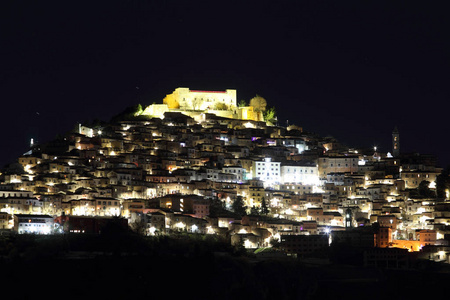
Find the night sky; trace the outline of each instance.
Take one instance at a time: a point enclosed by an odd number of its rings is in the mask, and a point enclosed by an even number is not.
[[[275,105],[280,125],[296,124],[311,132],[333,137],[350,146],[377,147],[383,152],[391,151],[391,132],[396,125],[400,132],[402,151],[436,154],[442,167],[450,164],[447,157],[449,84],[450,22],[446,8],[426,1],[279,1],[30,1],[3,0],[0,9],[0,64],[1,134],[0,164],[4,165],[27,151],[30,138],[44,142],[71,129],[76,123],[97,118],[106,121],[130,105],[160,103],[164,97],[178,87],[206,90],[237,89],[238,100],[248,100],[257,94],[263,96],[271,107]]]

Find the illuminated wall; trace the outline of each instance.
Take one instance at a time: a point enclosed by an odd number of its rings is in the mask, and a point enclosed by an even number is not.
[[[37,157],[31,156],[25,155],[27,156],[20,156],[18,159],[18,161],[26,170],[40,163],[41,159]]]
[[[14,217],[14,230],[20,234],[48,234],[52,233],[53,225],[54,225],[54,221],[53,217],[46,215],[17,214]]]
[[[235,175],[236,177],[236,182],[241,182],[245,180],[246,176],[246,170],[243,168],[239,166],[227,166],[222,168],[222,172]]]
[[[237,111],[237,118],[240,119],[245,120],[262,121],[264,120],[263,115],[261,111],[255,111],[253,106],[249,106],[245,107],[239,107]]]
[[[265,192],[263,187],[251,186],[250,185],[248,192],[248,196],[246,200],[246,206],[249,207],[261,207],[262,200],[265,199]]]
[[[281,180],[280,162],[271,161],[271,158],[266,158],[262,161],[254,161],[252,167],[252,172],[253,178],[257,178],[263,181],[265,185],[271,185],[269,184],[279,183]]]
[[[209,91],[191,90],[188,88],[177,88],[173,93],[168,95],[163,99],[163,103],[167,105],[169,109],[199,110],[203,110],[216,109],[219,105],[224,108],[236,108],[236,90],[228,89],[224,91]]]
[[[430,182],[430,189],[435,184],[436,178],[440,173],[439,172],[425,171],[402,171],[404,172],[400,172],[401,178],[401,180],[405,180],[406,188],[417,188],[420,184],[422,181],[426,181]]]
[[[153,104],[146,107],[140,115],[164,118],[164,113],[170,111],[181,111],[182,113],[190,116],[198,122],[204,121],[204,115],[199,114],[205,110],[220,117],[253,121],[264,121],[263,114],[261,111],[255,111],[253,106],[237,107],[236,102],[236,90],[230,89],[223,91],[190,90],[189,88],[178,88],[171,94],[166,95],[163,100],[163,104]]]
[[[314,166],[292,166],[286,165],[281,167],[281,183],[291,183],[307,185],[319,185],[320,183],[318,172],[318,167]]]
[[[169,111],[169,106],[166,104],[154,104],[147,106],[142,113],[142,115],[152,116],[162,118],[164,118],[164,113],[168,111]]]
[[[433,245],[436,243],[437,235],[436,231],[434,230],[423,230],[419,231],[419,241],[420,241],[422,245]]]
[[[399,248],[408,249],[410,252],[415,251],[420,251],[420,250],[423,245],[420,241],[408,240],[393,240],[392,243],[392,247]]]
[[[353,173],[358,172],[358,164],[359,158],[355,156],[338,156],[334,157],[330,156],[331,157],[322,157],[318,160],[319,166],[319,175],[325,178],[328,173],[346,173],[344,172]]]

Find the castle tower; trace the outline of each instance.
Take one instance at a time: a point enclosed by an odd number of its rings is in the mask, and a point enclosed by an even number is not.
[[[399,132],[397,128],[398,127],[395,127],[392,133],[392,147],[393,151],[392,155],[395,157],[398,157],[400,153],[400,141]]]

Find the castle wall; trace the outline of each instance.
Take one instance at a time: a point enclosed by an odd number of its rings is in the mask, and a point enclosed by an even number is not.
[[[224,110],[231,109],[236,107],[236,90],[228,89],[224,91],[205,91],[191,90],[188,88],[177,88],[173,93],[168,95],[164,98],[163,103],[168,105],[169,109],[196,110],[212,110],[217,109]]]
[[[154,116],[155,117],[163,118],[165,112],[169,111],[169,108],[167,104],[153,104],[148,106],[147,106],[143,112],[142,115]]]
[[[176,88],[173,93],[167,95],[163,100],[163,104],[153,104],[146,107],[142,113],[144,115],[155,117],[164,118],[164,113],[170,111],[178,111],[190,116],[200,122],[202,118],[200,114],[206,112],[214,114],[218,116],[227,118],[254,121],[263,121],[263,115],[261,111],[255,111],[253,106],[239,107],[236,106],[236,90],[228,89],[224,91],[207,91],[191,90],[188,88]]]

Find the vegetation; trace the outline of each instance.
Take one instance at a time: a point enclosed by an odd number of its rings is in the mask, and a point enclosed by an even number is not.
[[[250,102],[250,106],[253,106],[255,110],[256,111],[260,111],[264,112],[266,110],[267,102],[264,98],[258,95],[257,95],[251,99]]]
[[[229,108],[227,104],[223,103],[216,103],[214,109],[217,110],[228,110]]]
[[[430,182],[428,181],[421,181],[417,190],[418,190],[418,193],[421,198],[434,198],[436,197],[436,193],[432,190],[430,188]]]
[[[242,196],[237,196],[234,200],[232,204],[232,211],[239,215],[242,216],[246,215],[246,207]]]
[[[446,197],[446,190],[450,188],[450,168],[448,167],[442,171],[440,175],[437,176],[436,181],[436,197],[444,200]]]
[[[263,115],[264,121],[271,124],[275,124],[277,120],[276,114],[275,107],[268,107],[263,113]]]
[[[238,103],[238,107],[246,107],[248,105],[246,101],[244,100],[240,100]]]
[[[120,121],[143,120],[147,120],[152,118],[143,114],[142,116],[143,108],[141,104],[138,104],[127,107],[125,110],[118,114],[113,117],[112,116],[111,122],[114,123]]]
[[[266,201],[264,197],[263,196],[261,204],[261,208],[260,210],[262,215],[268,215],[270,211],[269,212],[269,208]]]
[[[446,199],[446,191],[449,187],[449,180],[448,175],[444,174],[439,175],[436,179],[436,188],[434,189],[430,188],[431,182],[425,180],[420,182],[418,187],[414,189],[409,189],[409,193],[410,197],[419,199],[434,198],[432,199],[442,200],[442,201]]]

